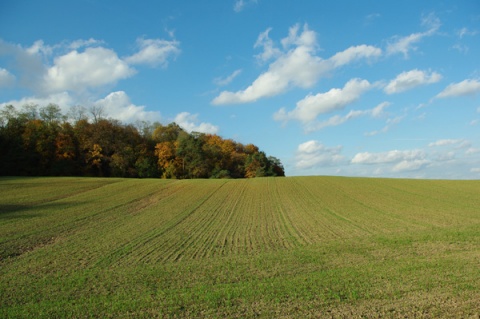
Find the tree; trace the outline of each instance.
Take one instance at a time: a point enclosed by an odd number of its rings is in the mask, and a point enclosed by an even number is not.
[[[58,105],[52,104],[39,108],[34,104],[26,104],[19,110],[9,105],[0,110],[0,175],[78,175],[140,177],[187,178],[235,178],[269,176],[284,176],[283,167],[278,159],[268,156],[252,143],[246,145],[215,135],[196,132],[188,133],[175,123],[164,125],[158,123],[150,124],[146,122],[139,123],[135,126],[122,124],[120,121],[102,118],[103,108],[96,106],[92,108],[93,121],[87,118],[83,107],[78,106],[71,109],[68,122]]]
[[[105,115],[104,108],[103,106],[97,105],[92,105],[89,110],[93,118],[94,125],[95,124],[99,122],[104,116]]]
[[[269,167],[269,176],[285,176],[284,168],[281,162],[278,158],[271,156],[268,157]]]
[[[179,125],[174,122],[165,126],[158,124],[154,131],[152,136],[153,140],[157,143],[166,142],[172,142],[176,141],[181,133],[186,133]]]
[[[193,132],[190,134],[183,132],[179,135],[176,153],[177,157],[182,160],[182,169],[181,178],[205,178],[209,177],[209,169],[207,160],[203,149],[204,141],[204,133]]]
[[[84,107],[79,105],[76,105],[71,107],[67,115],[67,119],[68,118],[74,122],[72,123],[76,123],[82,120],[88,120],[87,111],[88,110]]]
[[[55,140],[55,163],[52,168],[52,174],[55,175],[64,175],[62,176],[79,175],[80,173],[80,164],[78,161],[79,157],[79,153],[78,142],[75,135],[73,128],[70,123],[66,122],[61,125],[61,126]]]
[[[177,178],[177,166],[176,151],[175,142],[166,141],[157,144],[155,148],[155,154],[158,159],[157,163],[160,170],[162,174],[162,178]]]
[[[245,177],[249,178],[256,177],[260,177],[267,176],[268,168],[268,161],[264,152],[258,151],[254,153],[248,154],[245,163]]]
[[[46,107],[40,108],[40,113],[39,111],[40,119],[43,121],[48,125],[59,125],[61,120],[65,120],[65,117],[62,115],[61,110],[59,106],[55,104],[48,104]]]

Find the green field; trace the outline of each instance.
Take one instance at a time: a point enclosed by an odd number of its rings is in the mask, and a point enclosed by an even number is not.
[[[233,180],[157,180],[78,178],[0,178],[0,318],[288,318],[341,318],[362,317],[479,318],[480,309],[480,181],[458,181],[313,177],[288,177]]]

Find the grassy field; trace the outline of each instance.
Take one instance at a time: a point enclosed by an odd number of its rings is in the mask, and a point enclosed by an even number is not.
[[[76,178],[0,178],[0,317],[7,318],[340,318],[366,317],[371,318],[480,318],[480,181],[450,181],[321,177],[289,177],[240,180],[155,180]]]

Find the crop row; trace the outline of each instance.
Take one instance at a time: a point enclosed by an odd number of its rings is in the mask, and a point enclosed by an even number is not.
[[[0,204],[3,211],[0,220],[2,258],[13,257],[40,248],[55,256],[57,262],[63,260],[67,265],[73,258],[79,265],[152,264],[160,262],[226,256],[234,254],[253,254],[326,242],[338,239],[420,230],[451,225],[468,225],[479,220],[478,209],[480,203],[478,182],[425,181],[375,179],[357,179],[297,177],[293,178],[270,178],[247,180],[192,180],[166,181],[160,180],[44,179],[2,180],[0,187],[9,194]],[[61,256],[66,247],[69,247],[69,256]]]

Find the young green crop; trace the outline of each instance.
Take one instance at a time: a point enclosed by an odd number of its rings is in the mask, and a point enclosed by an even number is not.
[[[0,316],[8,318],[96,317],[119,318],[211,318],[240,317],[244,318],[375,317],[478,317],[480,273],[478,269],[480,233],[480,181],[405,180],[328,177],[290,177],[240,180],[153,180],[80,178],[0,178]]]

